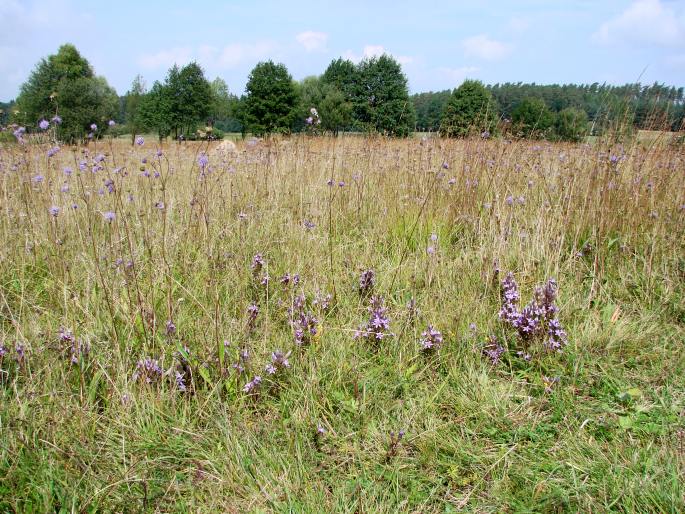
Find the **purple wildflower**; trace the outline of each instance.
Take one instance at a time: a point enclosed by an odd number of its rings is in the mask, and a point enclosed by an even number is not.
[[[176,370],[175,375],[175,379],[176,387],[182,392],[186,392],[187,388],[184,375]]]
[[[38,123],[39,128],[42,130],[47,130],[49,127],[49,123],[47,120],[43,119]]]
[[[267,365],[265,369],[269,375],[274,375],[280,370],[289,368],[290,366],[288,359],[291,352],[284,353],[279,350],[277,350],[271,353],[271,362]]]
[[[92,132],[93,132],[97,131],[97,125],[94,123],[90,125],[90,128]],[[92,135],[91,136],[92,138]]]
[[[561,351],[563,347],[567,344],[567,335],[558,319],[554,318],[548,322],[547,340],[544,342],[546,348],[552,351]]]
[[[13,134],[19,143],[24,143],[24,141],[23,137],[26,131],[25,127],[19,127],[13,131]]]
[[[56,218],[59,214],[60,211],[59,207],[52,205],[49,209],[49,213],[51,216]]]
[[[421,349],[425,351],[430,351],[439,349],[443,342],[443,338],[442,334],[431,325],[428,325],[427,329],[422,334]]]
[[[50,158],[57,154],[60,150],[60,147],[56,146],[52,147],[47,151],[47,157]]]
[[[413,296],[409,301],[406,306],[408,314],[409,320],[412,323],[417,319],[420,312],[416,304],[416,300]]]
[[[209,160],[207,155],[206,155],[203,151],[198,158],[198,164],[203,171],[208,165],[209,161]]]
[[[532,359],[531,354],[523,351],[518,351],[517,350],[516,355],[524,360],[524,361],[528,362]]]
[[[107,211],[103,213],[103,216],[106,221],[110,223],[114,221],[116,217],[115,213],[112,211]]]
[[[141,136],[137,136],[135,140],[135,143],[139,146],[145,145],[144,144],[144,138]]]
[[[318,319],[310,312],[305,312],[302,308],[292,323],[294,334],[295,343],[300,346],[309,344],[314,336],[316,336],[318,329]]]
[[[518,304],[520,297],[518,286],[514,278],[512,273],[508,273],[502,283],[502,307],[499,313],[500,319],[513,326],[516,327],[521,316],[521,314],[518,310]]]
[[[319,306],[320,310],[324,312],[328,310],[330,306],[332,299],[332,295],[329,293],[324,296],[321,292],[317,292],[313,301],[312,305],[316,307]]]
[[[109,120],[108,122],[108,126],[110,127],[114,127],[116,124],[117,123],[113,120]]]
[[[256,320],[259,313],[259,307],[255,303],[251,303],[247,308],[248,316],[248,321],[247,323],[250,330],[255,327]]]
[[[256,253],[258,254],[255,254],[252,260],[251,267],[253,274],[257,274],[261,271],[265,264],[263,257],[260,253]]]
[[[370,316],[366,326],[359,328],[355,334],[355,338],[364,338],[371,342],[375,342],[380,341],[386,337],[394,335],[389,331],[390,327],[390,321],[387,315],[387,308],[384,307],[383,297],[375,296],[371,298],[369,308]]]
[[[484,355],[488,357],[493,365],[495,365],[499,363],[502,355],[505,353],[504,347],[500,345],[496,337],[491,335],[488,342],[483,350]]]
[[[140,360],[132,377],[133,381],[143,380],[145,383],[150,384],[159,381],[163,374],[162,370],[157,360],[153,360],[152,358],[147,357],[143,360]]]
[[[374,287],[375,283],[375,273],[372,269],[368,269],[363,271],[360,277],[359,282],[359,291],[362,296],[365,296],[371,293]]]
[[[15,345],[15,350],[17,354],[16,359],[17,363],[21,364],[25,361],[26,357],[26,350],[24,345],[18,342]]]
[[[170,319],[166,321],[165,328],[166,335],[170,337],[176,334],[176,326],[173,321],[173,320]]]
[[[243,392],[247,393],[251,393],[255,391],[260,385],[262,381],[261,377],[257,375],[250,382],[246,383],[244,387],[243,388]]]
[[[59,125],[62,123],[62,119],[59,115],[55,115],[51,120],[53,124]]]
[[[290,273],[285,273],[280,279],[280,283],[285,286],[287,286],[291,284],[295,286],[299,284],[300,280],[300,275],[296,273],[296,274],[291,275]]]

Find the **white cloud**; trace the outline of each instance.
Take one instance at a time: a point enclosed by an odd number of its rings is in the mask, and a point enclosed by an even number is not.
[[[192,50],[187,47],[181,47],[161,51],[154,53],[141,55],[138,60],[141,67],[151,70],[162,68],[168,68],[176,64],[180,66],[186,64],[192,60]]]
[[[397,56],[388,51],[383,45],[365,45],[361,54],[362,55],[357,54],[350,49],[343,53],[343,58],[347,59],[355,63],[359,63],[364,59],[368,59],[381,56],[385,54],[392,56],[399,63],[402,65],[406,65],[414,62],[414,58],[410,56]]]
[[[530,27],[530,23],[528,19],[521,17],[512,17],[508,23],[508,28],[513,32],[519,34],[525,32]]]
[[[328,34],[322,32],[306,31],[296,35],[296,40],[304,47],[307,52],[325,51],[328,38]]]
[[[676,46],[685,45],[685,13],[678,14],[669,6],[660,0],[638,0],[633,3],[622,13],[616,17],[602,24],[594,36],[595,40],[605,44],[609,44],[626,42],[641,44],[652,44],[662,46]]]
[[[511,50],[510,46],[497,40],[492,39],[486,34],[480,34],[466,39],[462,41],[462,47],[466,56],[492,61],[501,59],[510,54]]]
[[[445,77],[451,83],[455,85],[453,87],[459,86],[466,78],[473,77],[480,70],[478,67],[470,66],[463,66],[465,67],[454,68],[442,67],[437,70],[439,74]]]
[[[0,99],[7,99],[15,97],[22,82],[27,79],[36,62],[41,58],[56,51],[59,45],[65,42],[75,43],[87,57],[92,59],[90,49],[79,42],[84,41],[92,41],[98,37],[93,16],[84,10],[74,8],[69,0],[0,0],[0,89]],[[78,31],[74,31],[73,27],[79,27]]]
[[[240,43],[230,44],[222,48],[206,45],[202,45],[195,49],[188,47],[180,47],[163,50],[150,54],[143,54],[137,59],[140,66],[149,70],[167,68],[175,64],[182,65],[194,60],[204,67],[214,70],[225,70],[235,68],[243,63],[257,61],[270,55],[275,50],[275,45],[269,41],[258,41],[250,44]]]

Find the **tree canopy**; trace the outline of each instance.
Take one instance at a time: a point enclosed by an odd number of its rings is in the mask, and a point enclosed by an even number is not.
[[[494,133],[497,126],[497,110],[496,105],[490,94],[480,81],[466,80],[451,95],[445,107],[442,117],[440,128],[441,135],[449,137],[465,137],[473,134]]]
[[[21,87],[20,93],[16,103],[14,120],[29,127],[35,127],[41,119],[49,120],[58,114],[63,122],[56,127],[58,138],[71,141],[83,138],[90,130],[91,124],[95,123],[101,131],[106,129],[108,121],[116,115],[118,108],[118,98],[115,91],[109,86],[104,78],[95,76],[92,67],[73,45],[67,44],[61,46],[56,54],[40,61],[25,83]]]
[[[246,97],[242,112],[243,121],[247,130],[255,134],[260,135],[267,133],[285,133],[290,132],[297,115],[298,96],[292,78],[284,64],[276,64],[270,60],[258,63],[249,75],[246,87]]]
[[[415,116],[413,105],[409,99],[407,79],[403,73],[400,65],[392,56],[384,55],[363,60],[357,68],[353,93],[354,115],[357,122],[365,129],[386,135],[406,137],[414,130]]]
[[[555,121],[555,115],[547,106],[543,99],[534,97],[527,97],[512,111],[512,121],[515,131],[517,131],[526,138],[543,138],[549,136],[554,125]]]

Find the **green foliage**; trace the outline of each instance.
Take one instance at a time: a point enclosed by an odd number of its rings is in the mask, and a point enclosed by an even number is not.
[[[146,87],[142,76],[137,75],[134,79],[130,89],[126,94],[124,98],[125,120],[128,130],[132,136],[132,142],[135,138],[135,135],[141,132],[143,128],[143,123],[140,111],[140,107],[146,92]]]
[[[195,61],[181,68],[175,65],[170,69],[164,83],[155,82],[150,92],[143,96],[137,110],[137,122],[147,130],[153,130],[158,133],[160,139],[173,133],[175,139],[183,132],[187,136],[195,131],[198,124],[207,120],[216,104],[212,89],[201,68]]]
[[[118,98],[115,91],[109,86],[103,77],[96,77],[91,66],[73,45],[67,44],[61,46],[56,54],[40,61],[26,82],[22,85],[16,108],[17,112],[14,116],[14,121],[25,125],[29,129],[33,129],[40,119],[50,119],[58,113],[62,119],[62,124],[57,127],[57,136],[62,140],[73,141],[84,137],[92,123],[96,123],[102,132],[106,129],[108,120],[113,118],[118,110]]]
[[[290,132],[297,115],[298,98],[296,89],[285,65],[281,64],[276,64],[270,61],[258,63],[250,73],[246,87],[246,98],[242,113],[243,122],[247,130],[257,135],[272,133],[286,133]]]
[[[445,108],[442,118],[440,128],[441,135],[448,137],[464,137],[486,131],[494,134],[497,123],[497,111],[495,103],[490,94],[480,81],[466,80],[458,88],[454,90]]]
[[[561,140],[576,142],[583,140],[588,130],[588,118],[586,112],[573,107],[569,107],[559,112],[556,118],[555,130],[557,138]]]
[[[413,94],[411,98],[416,112],[416,127],[418,131],[431,132],[438,132],[440,129],[441,119],[446,106],[452,94],[449,90],[444,91]]]
[[[153,84],[152,89],[144,96],[138,109],[138,114],[141,125],[147,130],[155,131],[161,139],[168,136],[171,131],[171,120],[172,116],[171,109],[171,100],[169,96],[168,88],[161,83],[157,81]]]
[[[220,130],[226,132],[240,132],[242,128],[237,111],[237,107],[240,101],[236,95],[230,93],[226,83],[222,78],[217,78],[209,84],[212,90],[212,102],[208,119],[208,123],[216,130]]]
[[[202,68],[196,62],[192,62],[180,69],[176,66],[172,67],[167,77],[165,85],[168,91],[168,96],[170,104],[170,125],[175,137],[182,131],[187,135],[192,132],[197,124],[208,117],[213,101],[212,88],[204,76]]]
[[[512,113],[512,121],[515,130],[524,137],[529,138],[544,138],[550,135],[555,122],[555,117],[543,100],[539,98],[531,97],[523,100]]]
[[[0,125],[3,126],[8,124],[11,114],[15,107],[15,103],[13,101],[9,102],[0,102]]]
[[[355,119],[365,130],[387,135],[405,137],[409,135],[414,129],[415,117],[413,106],[409,99],[407,79],[403,73],[400,64],[390,56],[385,54],[381,56],[363,60],[359,65],[357,69],[354,87],[354,111]]]
[[[324,87],[325,95],[320,104],[319,113],[322,129],[337,135],[339,131],[344,130],[352,124],[353,104],[348,100],[343,92],[333,86]]]
[[[346,98],[351,101],[355,95],[355,91],[358,68],[350,61],[339,58],[332,61],[321,76],[321,81],[322,85],[334,87],[343,93]]]

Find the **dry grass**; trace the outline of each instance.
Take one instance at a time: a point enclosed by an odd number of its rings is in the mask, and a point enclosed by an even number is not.
[[[7,351],[0,367],[0,511],[286,511],[305,512],[604,511],[677,512],[683,510],[683,324],[685,320],[685,159],[678,148],[656,145],[622,148],[521,142],[299,137],[238,146],[239,154],[222,158],[200,143],[165,144],[160,158],[151,139],[141,148],[116,141],[61,151],[48,160],[46,143],[0,148],[0,336]],[[499,288],[495,268],[514,272],[527,300],[536,284],[554,276],[560,285],[560,318],[570,337],[562,354],[551,354],[535,343],[530,363],[515,356],[521,344],[498,320]],[[370,268],[377,274],[375,292],[385,297],[394,336],[374,346],[352,336],[368,316],[365,299],[357,293],[360,272]],[[302,292],[320,321],[318,336],[305,348],[294,344],[288,309]],[[429,322],[442,331],[446,344],[432,356],[420,353],[419,338]],[[149,385],[133,379],[139,359],[157,358],[165,376]],[[292,351],[289,368],[269,380],[263,369],[273,350]],[[509,350],[497,366],[481,355],[486,338],[496,334]],[[91,349],[71,363],[70,345],[58,337],[62,326]],[[257,252],[264,256],[268,287],[254,277],[249,265]],[[265,378],[257,396],[241,390],[256,373]],[[251,353],[243,375],[232,368],[242,347]],[[300,285],[284,287],[278,279],[287,272],[301,274]],[[310,304],[317,293],[334,297],[328,310]],[[187,375],[188,392],[178,391],[173,377],[178,369]],[[260,308],[254,328],[250,330],[247,308],[253,302]],[[202,176],[197,157],[208,149],[210,168]],[[413,297],[421,313],[412,322],[405,305]],[[406,430],[405,438],[393,449],[389,431]],[[97,154],[103,154],[102,170],[91,172]],[[543,376],[560,378],[548,391]],[[167,334],[166,320],[173,320],[177,332]],[[15,345],[26,346],[21,360]]]

